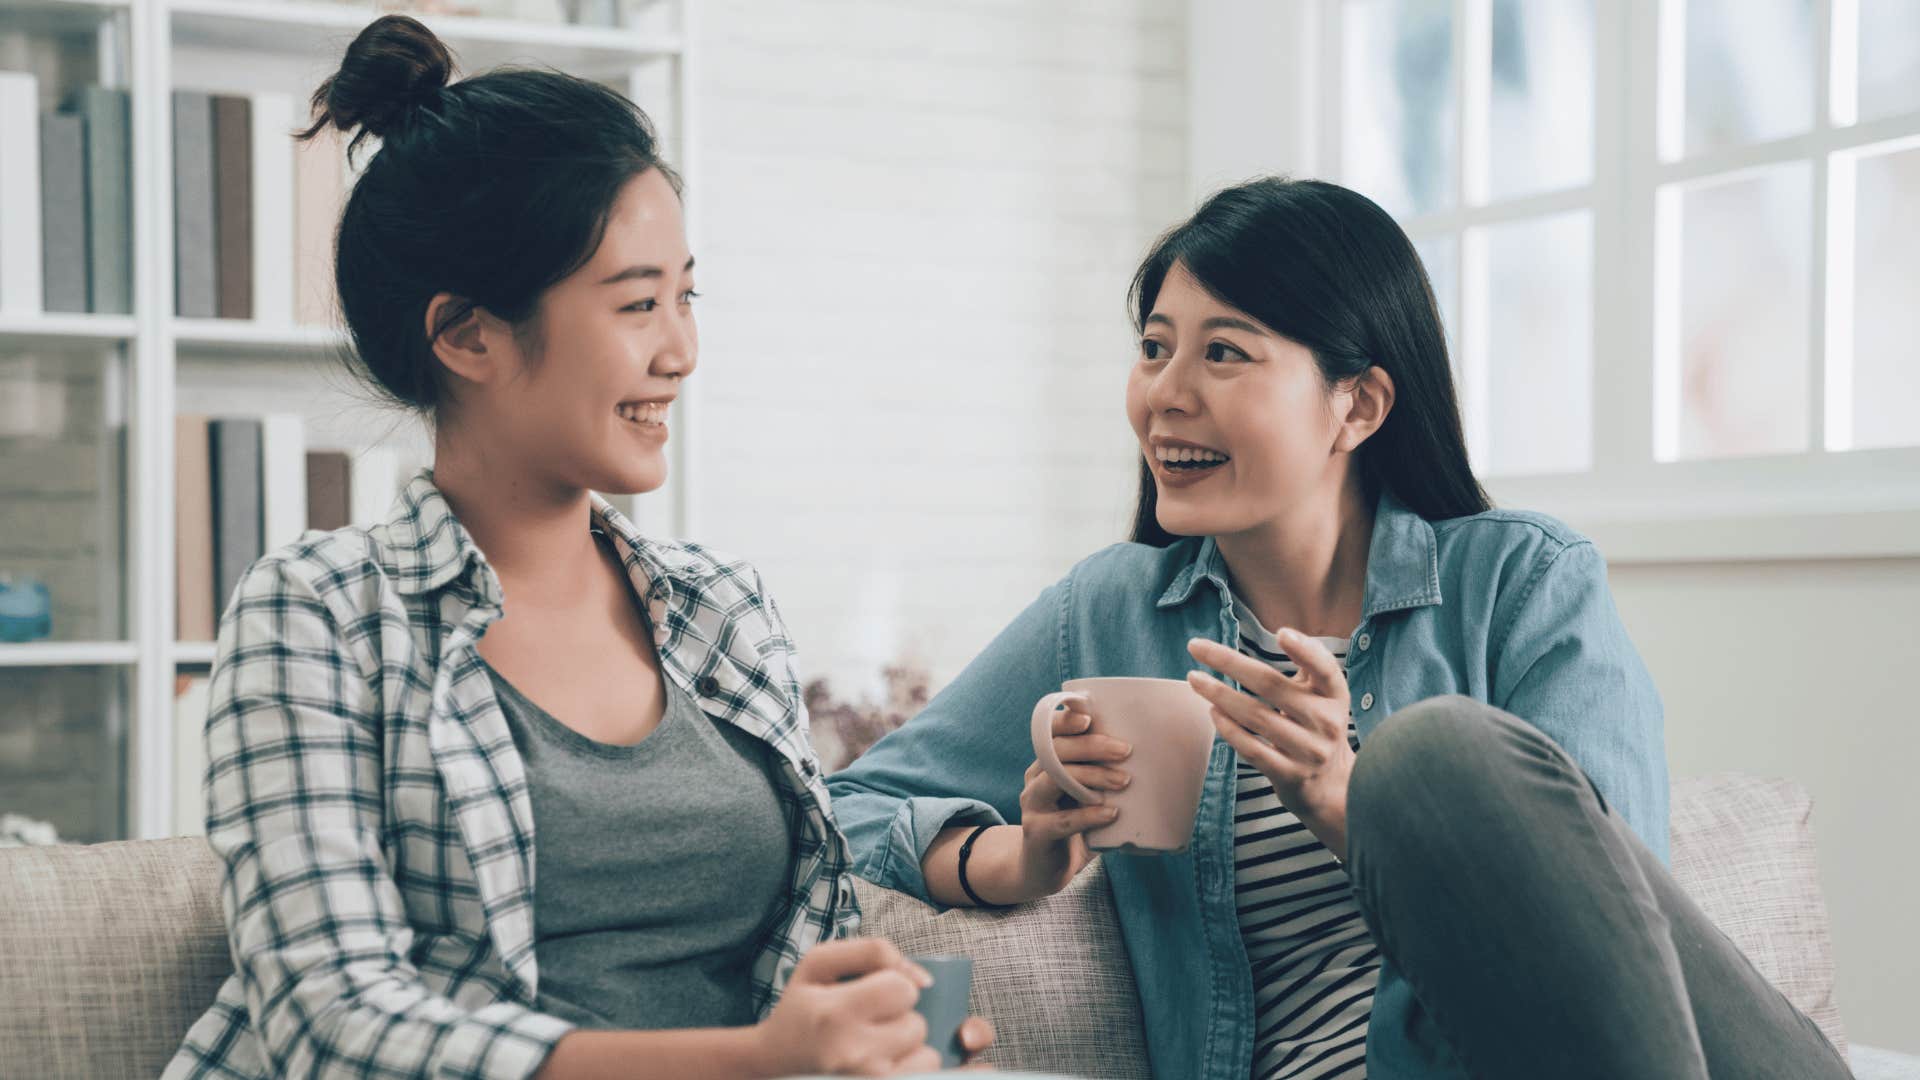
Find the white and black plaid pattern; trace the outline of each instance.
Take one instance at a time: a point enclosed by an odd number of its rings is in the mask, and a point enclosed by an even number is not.
[[[533,825],[524,769],[475,646],[503,602],[498,579],[424,471],[410,482],[385,525],[310,535],[256,563],[237,588],[221,624],[206,732],[209,843],[226,864],[223,897],[236,969],[165,1071],[171,1078],[271,1076],[497,1078],[530,1076],[569,1024],[533,1011],[538,978],[533,935]],[[753,972],[756,1005],[764,1015],[804,950],[858,926],[847,856],[813,750],[785,627],[754,569],[692,545],[648,542],[617,512],[596,497],[595,518],[620,545],[630,576],[648,606],[664,671],[710,714],[766,741],[783,764],[780,793],[796,855],[786,914],[772,926]]]

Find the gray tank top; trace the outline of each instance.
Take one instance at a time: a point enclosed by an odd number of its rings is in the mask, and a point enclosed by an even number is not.
[[[693,699],[667,679],[667,706],[660,726],[637,745],[621,746],[591,740],[544,711],[489,667],[488,671],[527,771],[535,830],[534,908],[539,1010],[589,1028],[650,1029],[741,1025],[753,1022],[751,972],[766,933],[783,910],[791,879],[792,846],[768,745],[729,724],[706,717]]]

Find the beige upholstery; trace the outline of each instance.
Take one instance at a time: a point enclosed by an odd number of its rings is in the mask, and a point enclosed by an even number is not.
[[[1673,788],[1670,824],[1672,867],[1676,881],[1794,1005],[1816,1022],[1844,1057],[1847,1047],[1834,990],[1835,974],[1827,913],[1818,878],[1809,794],[1791,780],[1722,774],[1679,781]]]
[[[0,1071],[9,1076],[80,1080],[156,1076],[191,1022],[210,1004],[229,966],[219,901],[219,867],[202,839],[0,850]],[[1015,913],[956,911],[937,916],[915,900],[860,883],[867,930],[888,937],[913,954],[963,953],[976,959],[975,1006],[1000,1029],[995,1059],[1002,1067],[1100,1077],[1146,1077],[1138,997],[1114,924],[1110,895],[1097,863],[1065,893]],[[1720,775],[1676,784],[1672,812],[1675,873],[1681,884],[1765,973],[1842,1046],[1826,917],[1815,873],[1808,797],[1792,782]]]

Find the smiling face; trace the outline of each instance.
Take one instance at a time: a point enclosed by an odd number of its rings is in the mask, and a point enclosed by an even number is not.
[[[1358,432],[1348,421],[1354,400],[1350,388],[1327,388],[1311,350],[1276,333],[1208,293],[1179,262],[1165,275],[1143,327],[1140,354],[1128,381],[1127,410],[1156,486],[1158,521],[1165,530],[1180,535],[1232,535],[1332,504],[1351,469],[1351,450],[1373,427]]]
[[[601,242],[589,261],[541,295],[533,318],[514,328],[480,311],[472,322],[449,331],[435,350],[459,379],[456,407],[446,423],[473,435],[489,463],[558,487],[622,494],[654,491],[666,481],[667,407],[697,363],[693,273],[679,198],[661,171],[651,168],[625,183],[612,207]]]

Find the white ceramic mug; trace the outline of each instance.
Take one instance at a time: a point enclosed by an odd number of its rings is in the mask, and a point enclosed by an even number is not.
[[[1067,795],[1086,805],[1110,804],[1119,808],[1115,820],[1085,833],[1090,849],[1135,854],[1177,853],[1187,849],[1205,780],[1215,734],[1207,703],[1183,680],[1116,677],[1069,680],[1060,691],[1043,697],[1033,710],[1031,734],[1037,761]],[[1060,705],[1077,700],[1094,719],[1089,732],[1104,734],[1132,744],[1132,755],[1116,765],[1131,773],[1131,782],[1121,791],[1093,791],[1070,775],[1053,746],[1053,720]]]

